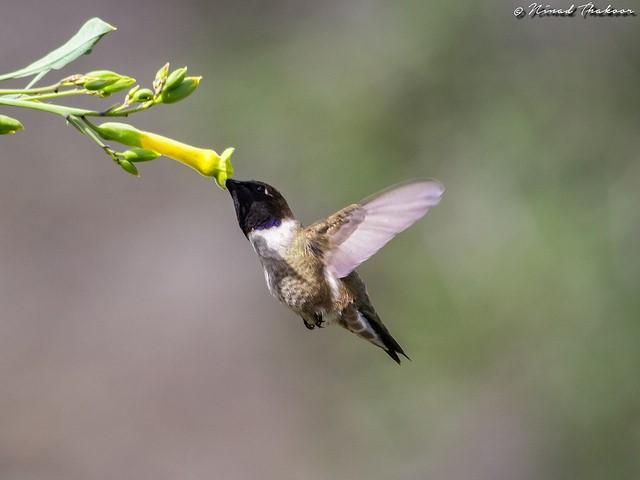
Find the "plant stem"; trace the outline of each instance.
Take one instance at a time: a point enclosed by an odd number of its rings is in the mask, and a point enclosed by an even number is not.
[[[73,107],[70,107],[47,103],[43,103],[29,99],[18,99],[0,96],[0,105],[12,106],[21,108],[34,109],[56,114],[65,117],[72,115],[83,117],[85,116],[98,117],[126,117],[130,114],[138,112],[150,108],[154,103],[148,102],[137,107],[127,109],[119,111],[117,110],[109,110],[101,112]]]
[[[93,140],[115,163],[119,163],[119,157],[117,152],[104,143],[95,130],[95,126],[85,118],[73,115],[69,115],[66,120],[81,133],[87,136]]]
[[[47,86],[35,88],[19,89],[0,89],[0,95],[19,94],[38,94],[42,93],[55,92],[61,87],[63,82],[60,82]]]
[[[47,93],[39,95],[30,95],[23,98],[26,100],[32,101],[35,100],[41,100],[50,99],[69,96],[82,94],[89,93],[86,89],[73,89],[71,90],[67,90],[60,92]]]
[[[144,103],[136,107],[131,108],[127,108],[121,109],[122,107],[117,108],[113,110],[109,110],[102,112],[101,116],[125,117],[130,114],[145,110],[149,108],[155,104],[153,100]]]
[[[0,105],[12,106],[14,107],[25,108],[44,111],[66,117],[70,115],[83,116],[85,115],[100,116],[102,115],[98,112],[84,109],[37,102],[0,96]]]

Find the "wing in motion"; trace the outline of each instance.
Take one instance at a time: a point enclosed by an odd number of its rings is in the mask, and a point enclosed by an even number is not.
[[[308,227],[308,232],[317,239],[321,238],[327,245],[325,260],[328,269],[338,278],[344,278],[361,264],[373,255],[400,232],[406,229],[423,216],[432,207],[438,204],[444,192],[444,187],[439,182],[432,180],[423,180],[396,185],[362,201],[344,208],[326,219]]]

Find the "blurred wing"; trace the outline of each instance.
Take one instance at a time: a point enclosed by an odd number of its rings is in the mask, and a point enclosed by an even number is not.
[[[325,261],[328,269],[339,278],[345,277],[379,250],[397,234],[406,229],[423,216],[432,207],[438,204],[444,192],[444,188],[438,181],[426,180],[397,185],[364,200],[358,204],[351,205],[333,215],[323,222],[310,226],[317,233],[325,236],[327,251]]]

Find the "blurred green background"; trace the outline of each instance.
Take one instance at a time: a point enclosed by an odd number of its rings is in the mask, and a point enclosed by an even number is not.
[[[294,315],[269,297],[257,259],[237,227],[229,196],[192,171],[164,158],[142,166],[140,180],[124,174],[87,139],[52,115],[4,109],[22,120],[27,130],[0,142],[0,477],[4,479],[381,479],[628,479],[640,477],[640,320],[639,271],[640,210],[638,18],[515,19],[510,2],[246,1],[22,1],[4,5],[0,19],[1,71],[19,68],[66,40],[88,18],[97,15],[120,28],[61,75],[107,67],[148,83],[165,60],[205,76],[199,90],[185,102],[131,117],[136,126],[217,150],[236,145],[236,177],[261,179],[278,187],[307,224],[392,183],[415,177],[436,177],[448,187],[444,202],[360,269],[378,311],[413,360],[398,368],[384,353],[339,329],[308,332]]]

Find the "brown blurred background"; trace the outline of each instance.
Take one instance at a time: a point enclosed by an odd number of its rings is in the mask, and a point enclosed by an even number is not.
[[[200,146],[238,147],[234,158],[238,179],[259,178],[279,187],[303,221],[310,222],[392,183],[415,177],[437,177],[448,187],[444,202],[360,269],[381,315],[413,360],[399,368],[382,352],[338,329],[308,332],[299,320],[269,296],[256,258],[237,226],[229,197],[211,182],[166,158],[142,165],[138,180],[117,169],[90,141],[46,113],[2,110],[23,120],[26,131],[0,139],[0,472],[1,480],[222,479],[628,479],[640,477],[640,363],[638,99],[640,19],[514,19],[514,2],[259,1],[39,1],[3,2],[0,18],[1,72],[18,69],[66,40],[89,17],[98,16],[118,27],[92,53],[48,78],[107,67],[148,83],[165,60],[206,76],[197,93],[184,102],[133,116],[130,123]]]

